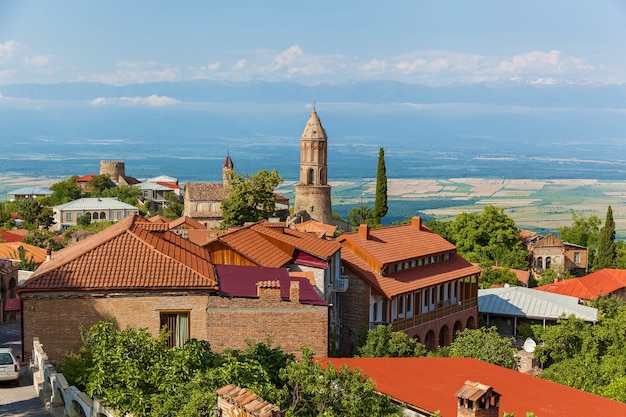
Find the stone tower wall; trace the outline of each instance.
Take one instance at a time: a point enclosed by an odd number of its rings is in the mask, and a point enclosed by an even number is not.
[[[296,185],[296,196],[294,206],[294,213],[296,214],[303,210],[307,212],[312,219],[326,224],[332,224],[331,191],[331,186],[316,186]]]
[[[109,175],[110,179],[115,182],[118,182],[120,176],[125,177],[125,162],[121,161],[101,160],[100,165],[100,175]]]

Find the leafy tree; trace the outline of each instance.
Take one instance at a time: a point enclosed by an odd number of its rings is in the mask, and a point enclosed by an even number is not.
[[[394,332],[391,326],[387,326],[381,325],[367,332],[365,343],[359,347],[357,356],[362,357],[421,357],[425,356],[427,352],[425,346],[418,342],[414,339],[410,339],[404,332]]]
[[[604,225],[599,234],[597,255],[595,259],[595,269],[613,268],[616,258],[615,229],[615,224],[611,206],[608,206]]]
[[[177,219],[181,217],[184,209],[184,205],[181,201],[179,197],[173,192],[168,192],[166,195],[166,200],[162,208],[156,213],[173,220]]]
[[[595,253],[601,222],[600,218],[595,215],[590,215],[587,219],[583,215],[572,211],[572,225],[556,228],[562,241],[582,246],[588,248],[588,252],[591,254]]]
[[[138,206],[138,198],[141,194],[141,188],[124,184],[117,187],[106,188],[102,192],[102,197],[115,197],[120,201],[131,205]]]
[[[0,228],[6,229],[10,229],[14,226],[14,222],[12,212],[9,204],[5,203],[0,203]]]
[[[452,221],[442,221],[433,219],[424,223],[431,230],[438,235],[451,242],[455,241],[454,240],[451,229]]]
[[[103,191],[111,188],[115,188],[115,184],[111,180],[109,174],[104,174],[100,175],[97,175],[91,178],[87,183],[88,188],[91,190],[89,194],[93,197],[97,197],[101,196]]]
[[[275,202],[274,189],[282,182],[282,178],[275,169],[270,172],[264,169],[250,176],[245,176],[235,173],[232,174],[232,179],[229,180],[229,196],[221,203],[223,219],[221,227],[226,228],[233,226],[240,226],[247,222],[254,222],[271,217],[274,213],[275,209]]]
[[[459,357],[469,357],[484,361],[493,364],[512,369],[517,369],[519,365],[519,361],[515,354],[517,350],[514,345],[514,339],[500,336],[495,325],[489,328],[485,327],[474,329],[467,328],[457,333],[455,339],[447,348],[446,356]],[[433,355],[437,355],[436,351]]]
[[[79,215],[76,220],[77,226],[84,227],[88,227],[91,223],[91,216],[87,214],[85,215]]]
[[[74,175],[50,186],[50,190],[54,192],[47,198],[46,204],[49,205],[54,206],[66,203],[78,199],[82,197],[82,191],[76,182],[77,176]]]
[[[35,269],[36,265],[34,261],[33,255],[28,256],[24,247],[20,245],[17,249],[17,254],[14,254],[20,261],[18,265],[17,265],[20,270],[31,271]]]
[[[19,209],[18,214],[21,219],[26,223],[25,227],[33,227],[38,228],[42,227],[47,229],[48,228],[55,223],[54,218],[54,214],[52,208],[48,206],[44,206],[39,200],[24,200],[26,203]]]
[[[528,269],[528,254],[527,250],[519,238],[519,231],[515,226],[514,221],[504,213],[503,209],[490,206],[486,206],[481,214],[469,213],[460,213],[450,225],[450,234],[451,242],[455,244],[459,253],[467,260],[479,263],[483,266],[495,265],[517,269]]]
[[[508,284],[512,286],[516,286],[520,285],[516,274],[508,268],[496,268],[488,267],[482,269],[482,272],[480,276],[479,281],[480,288],[490,288],[494,285],[501,284]]]
[[[289,415],[306,416],[333,416],[360,417],[365,415],[382,416],[400,416],[401,412],[392,402],[388,396],[377,393],[373,381],[361,374],[360,370],[352,370],[347,366],[336,369],[329,363],[323,368],[321,364],[312,360],[312,351],[308,349],[303,349],[302,361],[296,362],[290,362],[287,367],[281,370],[280,375],[286,382],[284,389],[290,394],[284,408],[287,408]]]
[[[538,286],[547,285],[559,280],[571,279],[573,276],[569,271],[565,270],[561,270],[557,271],[551,267],[543,271],[540,279],[537,283]]]
[[[381,218],[385,216],[388,212],[387,197],[387,180],[384,156],[384,148],[380,147],[379,151],[378,164],[377,170],[376,191],[373,213],[375,222],[379,224],[381,223]]]
[[[32,230],[24,237],[23,242],[27,244],[43,248],[47,248],[48,244],[50,244],[52,250],[55,251],[62,249],[64,247],[63,243],[56,240],[54,234],[48,230],[44,229],[36,229]]]
[[[377,223],[372,209],[366,205],[360,205],[362,206],[355,207],[349,210],[348,215],[349,223],[356,227],[357,227],[361,224],[366,224],[372,227],[379,227],[381,224]]]

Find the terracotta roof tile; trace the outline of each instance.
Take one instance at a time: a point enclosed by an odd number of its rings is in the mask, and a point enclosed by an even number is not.
[[[207,230],[207,227],[194,219],[187,216],[183,216],[179,218],[170,222],[169,225],[170,229],[178,228],[182,226],[188,226],[185,228],[196,229]]]
[[[354,251],[358,251],[368,255],[371,259],[376,260],[380,269],[384,265],[422,256],[457,250],[454,245],[424,226],[417,227],[416,222],[422,222],[415,217],[413,223],[378,228],[369,230],[369,239],[362,236],[360,232],[343,233],[338,239],[343,245],[349,247]]]
[[[467,380],[476,381],[491,387],[501,395],[499,411],[525,416],[528,411],[542,417],[587,416],[626,416],[626,404],[611,400],[539,378],[470,358],[334,358],[322,360],[338,368],[343,364],[360,369],[374,381],[377,391],[388,395],[398,401],[432,413],[439,409],[443,417],[457,417],[457,402],[455,395]]]
[[[187,199],[191,201],[221,201],[228,197],[228,192],[224,188],[222,183],[185,183],[185,194]]]
[[[19,242],[23,241],[24,236],[21,235],[16,233],[12,233],[11,231],[1,230],[0,229],[0,234],[2,237],[1,241],[8,242]]]
[[[384,276],[374,271],[361,259],[347,248],[343,248],[341,254],[341,263],[388,298],[401,294],[438,284],[480,273],[480,269],[464,259],[456,253],[448,260],[405,270]]]
[[[256,232],[248,227],[235,230],[211,241],[211,242],[216,240],[222,242],[240,254],[259,266],[272,267],[282,267],[292,259],[294,248],[292,245],[284,245],[279,248],[269,240],[262,234]]]
[[[161,215],[156,215],[146,219],[150,222],[157,223],[168,223],[172,220],[168,218]]]
[[[21,242],[0,242],[0,258],[19,259],[18,252],[19,246],[23,247],[26,253],[27,261],[32,256],[33,261],[37,264],[43,263],[46,259],[46,249],[38,247]]]
[[[144,229],[146,225],[140,216],[130,216],[124,220],[100,232],[55,253],[52,260],[42,264],[21,289],[21,291],[94,290],[129,289],[216,289],[216,280],[208,251],[170,232],[165,232],[156,234]]]
[[[340,250],[341,246],[338,242],[324,239],[317,237],[306,232],[288,228],[282,228],[278,229],[265,227],[266,222],[251,226],[251,229],[269,238],[281,241],[291,245],[299,250],[326,260]]]
[[[598,296],[607,295],[626,287],[626,270],[612,269],[602,269],[582,277],[565,280],[534,288],[537,290],[578,297],[578,298],[590,300],[596,299]]]

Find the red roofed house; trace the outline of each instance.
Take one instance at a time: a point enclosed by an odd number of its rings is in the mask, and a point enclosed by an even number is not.
[[[615,295],[626,300],[626,270],[612,269],[601,269],[585,276],[578,278],[565,280],[542,286],[536,287],[536,290],[577,297],[586,300],[594,300],[600,296]]]
[[[76,181],[76,186],[82,190],[83,191],[92,191],[92,190],[88,183],[88,182],[98,175],[96,174],[87,174],[87,175],[79,177],[76,178],[75,183]]]
[[[134,215],[56,253],[51,260],[42,264],[18,291],[23,301],[24,358],[30,357],[33,338],[38,337],[52,361],[60,360],[62,354],[81,346],[80,327],[88,327],[101,320],[114,318],[120,328],[145,328],[156,337],[164,325],[173,331],[169,341],[170,346],[180,345],[189,338],[208,340],[215,352],[228,348],[243,349],[248,341],[261,342],[270,338],[278,345],[284,340],[298,339],[298,346],[290,344],[284,348],[288,353],[299,354],[300,344],[308,344],[318,356],[327,356],[327,334],[328,306],[321,297],[314,298],[315,292],[306,279],[290,278],[286,270],[251,268],[244,271],[225,270],[223,277],[217,275],[208,251],[169,231],[154,226],[161,226]]]
[[[404,331],[409,337],[416,338],[430,349],[440,345],[448,345],[453,339],[455,333],[466,328],[476,328],[478,321],[477,281],[480,269],[456,254],[456,247],[423,225],[419,217],[413,217],[411,223],[372,229],[362,224],[356,232],[342,234],[338,239],[342,246],[341,262],[350,283],[348,291],[339,295],[341,326],[341,351],[348,353],[354,351],[358,334],[364,329],[373,328],[381,324],[390,324],[394,331]]]
[[[591,417],[626,416],[626,404],[595,395],[516,371],[470,358],[332,358],[323,360],[338,368],[345,364],[351,368],[357,368],[372,379],[378,392],[388,395],[405,409],[404,416],[431,416],[438,410],[442,417],[494,417],[509,413],[522,417],[531,411],[538,417],[559,417],[582,416]]]
[[[587,273],[587,248],[582,246],[564,242],[556,236],[552,234],[542,236],[537,234],[531,235],[527,233],[522,235],[523,241],[529,251],[531,270],[534,275],[539,279],[545,270],[550,268],[557,272],[566,271],[579,276]]]

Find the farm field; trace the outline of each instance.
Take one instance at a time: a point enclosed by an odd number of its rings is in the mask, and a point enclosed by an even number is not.
[[[596,214],[603,221],[608,206],[611,205],[616,225],[616,234],[618,239],[626,239],[626,182],[588,179],[562,179],[554,180],[520,179],[452,178],[444,180],[388,179],[388,195],[390,210],[387,216],[401,219],[419,212],[443,220],[448,220],[462,212],[481,212],[486,205],[502,207],[507,215],[514,219],[518,227],[547,233],[559,227],[571,224],[572,210],[587,217],[592,214]],[[375,179],[369,181],[332,183],[334,210],[342,206],[353,207],[361,203],[372,206],[375,195]],[[406,213],[398,214],[394,207],[401,206]]]

